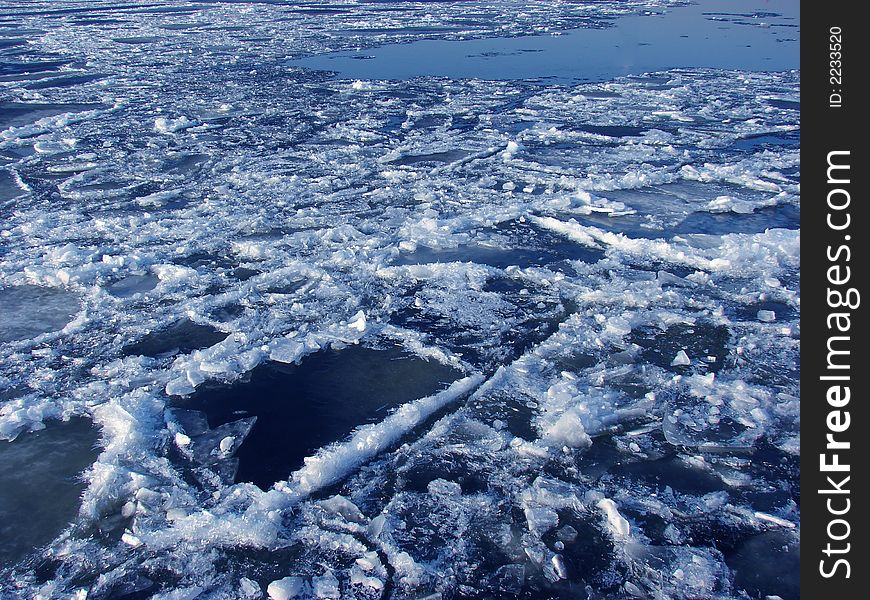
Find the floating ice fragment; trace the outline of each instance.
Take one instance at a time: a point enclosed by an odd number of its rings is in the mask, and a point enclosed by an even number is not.
[[[292,363],[300,359],[305,354],[305,345],[298,341],[285,339],[281,339],[275,343],[269,355],[269,359],[283,363]]]
[[[312,583],[313,590],[315,598],[334,600],[341,598],[341,594],[338,580],[332,571],[327,571],[323,576],[313,578]]]
[[[547,443],[553,446],[567,446],[571,448],[584,448],[591,445],[592,441],[586,431],[583,423],[579,415],[573,411],[567,411],[554,423],[545,430],[543,438]]]
[[[597,505],[606,516],[609,529],[614,537],[623,539],[628,537],[630,532],[630,526],[627,520],[620,514],[614,501],[608,498],[604,498],[598,501]]]
[[[168,119],[164,117],[160,117],[155,120],[154,131],[161,134],[170,134],[195,126],[196,122],[192,121],[184,116],[182,116],[176,119]]]
[[[771,322],[775,321],[776,317],[775,312],[771,310],[759,310],[757,314],[758,320],[764,322]]]
[[[361,333],[366,330],[366,317],[364,312],[360,309],[354,316],[352,320],[348,325],[349,328],[357,330]]]
[[[563,558],[561,554],[555,554],[551,559],[552,566],[555,573],[561,579],[568,579],[568,572]]]
[[[252,600],[262,597],[262,591],[258,583],[243,576],[240,580],[240,591],[242,597],[251,600]]]
[[[219,446],[221,454],[229,454],[232,449],[235,440],[235,436],[227,436],[220,441]]]
[[[538,506],[540,507],[528,507],[524,509],[524,514],[526,518],[529,531],[542,535],[551,529],[557,526],[559,518],[557,512],[551,508]]]
[[[502,153],[502,158],[506,161],[512,158],[514,154],[518,151],[520,147],[518,143],[512,140],[507,143],[506,149]]]
[[[0,288],[0,343],[4,342],[30,339],[44,333],[61,330],[66,326],[80,309],[79,296],[64,289],[27,285]]]
[[[253,427],[258,417],[254,416],[224,424],[192,437],[192,450],[194,460],[200,464],[205,465],[213,464],[227,458],[236,452]]]
[[[355,504],[343,496],[337,495],[317,503],[327,511],[334,514],[342,516],[346,521],[361,524],[368,522],[365,516]]]
[[[182,447],[188,446],[191,442],[191,438],[183,433],[177,432],[174,439],[177,446]]]
[[[370,572],[374,570],[384,568],[378,556],[377,552],[371,551],[373,552],[368,552],[362,557],[356,559],[355,563],[365,572]]]
[[[671,363],[671,366],[683,366],[690,365],[691,361],[690,359],[684,350],[680,350],[675,357]]]
[[[271,582],[267,588],[267,594],[271,600],[288,600],[302,595],[305,587],[305,581],[302,577],[289,576],[282,579]]]
[[[795,523],[763,512],[757,511],[753,515],[758,519],[772,523],[784,527],[791,529],[796,527]]]
[[[134,548],[139,546],[143,543],[139,538],[130,533],[126,532],[122,535],[121,540],[125,543],[129,545]]]
[[[462,489],[459,483],[438,478],[430,481],[427,487],[428,494],[438,497],[457,497],[462,495]]]

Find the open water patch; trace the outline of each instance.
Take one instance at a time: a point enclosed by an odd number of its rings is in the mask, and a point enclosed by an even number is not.
[[[78,296],[74,293],[63,289],[30,285],[23,285],[0,289],[0,343],[34,338],[41,334],[63,329],[79,311],[80,303]]]
[[[85,484],[80,477],[83,471],[96,461],[99,452],[97,448],[98,434],[88,419],[76,418],[66,422],[49,422],[44,430],[21,434],[12,442],[0,441],[0,567],[15,563],[32,551],[51,542],[76,518]]]
[[[304,359],[299,365],[267,362],[254,369],[244,380],[231,385],[205,386],[187,398],[173,400],[177,407],[204,412],[210,427],[214,428],[242,419],[257,417],[256,423],[235,455],[239,461],[236,482],[252,482],[264,489],[286,478],[321,447],[343,440],[355,427],[383,420],[393,409],[407,402],[434,394],[458,378],[459,373],[450,367],[413,356],[397,348],[376,349],[354,346],[339,350],[323,350]]]
[[[225,339],[228,335],[210,326],[198,324],[187,319],[183,319],[166,328],[146,334],[143,338],[124,347],[123,352],[126,356],[137,355],[142,355],[150,357],[156,357],[188,352],[209,347]]]

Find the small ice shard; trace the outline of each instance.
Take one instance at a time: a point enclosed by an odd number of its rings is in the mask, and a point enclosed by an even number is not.
[[[796,527],[795,523],[775,516],[764,512],[756,511],[754,514],[755,518],[765,521],[787,528],[791,529]]]
[[[177,422],[188,436],[196,436],[204,433],[209,430],[206,414],[200,411],[176,408],[171,408],[167,410],[168,415]]]
[[[223,460],[233,455],[250,432],[258,417],[254,416],[224,424],[197,435],[191,436],[191,448],[193,452],[193,460],[202,465],[209,465]]]
[[[176,119],[169,119],[162,117],[155,119],[154,130],[156,133],[165,134],[170,134],[187,129],[196,125],[196,122],[189,119],[185,116],[182,116]]]
[[[627,520],[620,514],[614,501],[608,498],[605,498],[598,501],[597,506],[606,516],[608,526],[613,536],[617,538],[628,538],[630,531],[630,526]]]
[[[671,366],[683,366],[690,365],[691,361],[687,354],[684,350],[680,350],[675,357],[671,363]]]
[[[122,535],[121,540],[128,545],[135,548],[139,546],[143,543],[139,538],[130,533],[126,532]]]
[[[361,310],[356,313],[352,319],[348,324],[349,328],[357,330],[361,333],[365,331],[366,327],[366,320],[365,313]]]
[[[275,343],[270,353],[269,358],[275,361],[289,364],[299,360],[305,352],[305,344],[295,340],[282,339]]]
[[[383,569],[383,565],[376,551],[371,551],[356,559],[355,564],[365,572],[370,572],[376,569]]]
[[[339,515],[349,522],[363,524],[368,521],[364,515],[355,504],[343,496],[339,495],[334,496],[319,502],[318,505],[328,512]]]
[[[367,532],[370,538],[377,539],[380,535],[384,528],[386,524],[386,519],[385,515],[381,514],[372,519],[367,529]]]
[[[298,597],[303,594],[305,586],[305,580],[300,577],[289,576],[282,579],[273,581],[268,585],[267,590],[268,597],[272,600],[288,600],[292,598]]]
[[[568,579],[568,572],[563,558],[561,554],[555,554],[551,559],[552,564],[554,572],[561,579]]]
[[[382,590],[384,587],[384,583],[378,576],[367,576],[363,568],[359,566],[359,558],[357,564],[352,567],[350,571],[350,583],[353,585],[363,585],[378,591]]]
[[[505,149],[502,153],[503,160],[507,161],[511,159],[518,152],[520,148],[518,143],[512,140],[508,142],[508,143]]]
[[[113,296],[120,298],[128,298],[138,294],[147,292],[155,289],[159,282],[157,276],[150,274],[132,274],[107,286],[106,291]]]
[[[774,311],[768,310],[759,310],[757,313],[757,317],[759,321],[766,322],[772,322],[776,320],[776,315]]]
[[[262,591],[258,583],[246,577],[242,577],[239,582],[241,595],[244,598],[252,600],[262,597]]]
[[[428,493],[434,496],[445,497],[457,497],[462,495],[462,489],[459,483],[438,478],[429,482],[427,489]]]
[[[570,448],[584,448],[589,447],[592,443],[591,439],[585,430],[581,417],[573,411],[567,411],[554,423],[548,426],[544,432],[543,439],[548,445],[555,446],[566,446]]]
[[[644,593],[636,584],[626,581],[623,586],[626,593],[632,597],[641,598],[645,597]]]
[[[184,447],[188,446],[191,442],[191,438],[187,435],[181,432],[177,432],[175,435],[175,441],[176,445],[180,447]]]
[[[226,436],[220,441],[219,446],[220,452],[225,455],[230,453],[233,448],[233,445],[235,441],[235,436]]]
[[[558,525],[558,513],[553,509],[546,507],[528,507],[524,509],[524,514],[526,518],[529,531],[538,533],[540,536]]]
[[[314,596],[319,599],[323,599],[336,600],[341,598],[341,593],[338,579],[331,571],[327,571],[323,576],[312,578],[312,584]]]

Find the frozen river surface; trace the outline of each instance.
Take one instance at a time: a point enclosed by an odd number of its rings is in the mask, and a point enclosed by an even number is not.
[[[391,598],[797,598],[799,531],[800,104],[797,1],[414,2],[83,1],[10,2],[0,10],[0,596],[53,598]]]

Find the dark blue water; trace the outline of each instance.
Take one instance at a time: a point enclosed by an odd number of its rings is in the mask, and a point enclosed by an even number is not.
[[[227,386],[204,386],[188,399],[179,399],[174,403],[180,407],[202,411],[207,415],[208,425],[214,427],[244,418],[257,417],[257,421],[236,455],[239,460],[236,481],[253,483],[265,489],[277,481],[285,479],[319,448],[344,438],[356,427],[369,422],[382,421],[395,406],[436,393],[458,378],[459,372],[436,362],[420,359],[395,348],[377,350],[354,346],[339,351],[325,350],[309,356],[298,365],[269,362],[257,367],[243,381]]]
[[[580,29],[549,36],[528,36],[455,41],[431,40],[385,46],[360,52],[343,52],[312,57],[290,63],[313,69],[334,71],[342,78],[380,79],[406,79],[423,76],[503,80],[520,79],[544,79],[563,82],[608,80],[615,77],[680,67],[701,67],[763,71],[799,69],[799,0],[766,0],[763,12],[757,9],[759,3],[748,0],[703,0],[695,5],[670,9],[662,14],[619,18],[616,28]]]
[[[97,431],[87,419],[74,419],[65,423],[51,422],[41,431],[23,434],[13,442],[0,441],[0,556],[0,568],[17,561],[35,548],[51,542],[78,515],[80,496],[86,487],[80,477],[81,473],[95,461],[99,452],[95,449],[98,439]]]

